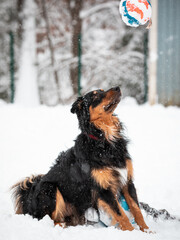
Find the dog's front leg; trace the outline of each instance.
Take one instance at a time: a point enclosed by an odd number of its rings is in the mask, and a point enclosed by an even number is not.
[[[129,221],[128,217],[127,217],[119,203],[116,198],[112,193],[111,191],[107,190],[103,190],[103,192],[98,200],[98,208],[102,208],[106,213],[112,217],[112,225],[114,225],[118,224],[119,228],[123,230],[127,230],[131,231],[135,229],[134,228]]]
[[[149,229],[144,220],[143,216],[139,207],[139,205],[138,201],[135,187],[132,181],[133,180],[129,180],[128,185],[124,187],[122,192],[130,209],[130,210],[134,217],[136,222],[139,226],[141,231],[146,231],[146,229]]]

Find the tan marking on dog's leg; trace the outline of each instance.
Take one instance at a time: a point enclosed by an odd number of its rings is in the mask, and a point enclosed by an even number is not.
[[[133,179],[133,168],[132,161],[129,159],[127,159],[126,162],[126,166],[128,174],[128,180]]]
[[[105,212],[107,212],[112,218],[112,224],[114,225],[118,223],[119,227],[123,230],[127,230],[131,231],[134,230],[134,229],[130,222],[129,221],[128,217],[127,217],[122,208],[119,204],[118,202],[118,205],[121,215],[119,215],[104,201],[99,199],[98,202],[98,206],[103,208]]]
[[[129,194],[128,189],[126,188],[124,188],[123,191],[124,196],[129,207],[131,212],[133,215],[137,224],[139,225],[141,231],[144,231],[145,229],[149,229],[144,220],[143,216],[139,207],[135,201],[133,200]]]
[[[54,219],[55,224],[59,224],[63,223],[64,219],[64,215],[66,211],[66,205],[64,201],[63,197],[59,190],[57,188],[56,197],[56,205],[55,209],[52,214],[51,218],[52,218],[53,221]]]

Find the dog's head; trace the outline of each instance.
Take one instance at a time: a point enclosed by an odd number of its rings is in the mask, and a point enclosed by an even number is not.
[[[80,97],[76,100],[72,106],[71,111],[72,113],[76,113],[79,121],[79,126],[83,133],[92,134],[99,138],[104,137],[109,141],[114,141],[121,136],[119,135],[120,129],[120,125],[119,121],[117,117],[112,114],[120,101],[121,96],[121,92],[119,87],[115,87],[108,90],[109,91],[97,90],[88,93],[82,97]]]

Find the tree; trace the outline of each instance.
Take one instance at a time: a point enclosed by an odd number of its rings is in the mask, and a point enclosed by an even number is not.
[[[51,32],[48,16],[47,12],[46,1],[42,0],[40,2],[42,11],[42,15],[45,21],[46,35],[47,35],[48,45],[50,53],[50,58],[52,70],[54,77],[56,85],[58,99],[58,103],[61,103],[61,98],[59,92],[59,79],[57,70],[55,64],[55,55],[54,53],[55,49],[52,42],[51,37]]]
[[[119,1],[103,0],[90,0],[86,1],[64,0],[60,1],[56,0],[43,0],[47,10],[46,13],[48,20],[48,29],[44,16],[43,18],[41,0],[36,0],[38,7],[40,13],[36,15],[37,23],[37,49],[38,77],[41,102],[50,105],[57,105],[59,96],[64,103],[71,102],[77,96],[78,68],[78,40],[79,34],[82,34],[82,76],[81,83],[83,88],[82,93],[86,92],[94,88],[107,88],[113,85],[121,85],[123,91],[123,95],[134,96],[139,102],[143,102],[144,96],[144,76],[143,74],[144,68],[143,38],[144,32],[143,28],[134,29],[126,26],[122,21],[118,10]],[[58,80],[59,85],[57,85],[56,76],[51,72],[55,70]],[[54,60],[52,62],[52,55]]]
[[[73,57],[70,54],[70,18],[68,9],[66,1],[52,0],[36,0],[37,5],[36,22],[36,30],[37,34],[36,38],[37,44],[36,48],[37,50],[37,57],[38,79],[39,88],[41,104],[42,103],[49,105],[55,105],[64,101],[64,87],[71,88],[71,86],[69,83],[69,79],[66,72],[66,79],[64,82],[64,71],[69,72],[68,66],[65,70],[62,66],[64,59],[69,59]]]
[[[80,17],[80,13],[82,9],[83,5],[83,0],[67,0],[69,12],[71,17],[72,27],[71,47],[72,57],[77,59],[79,54],[78,41],[80,41],[80,37],[82,29],[82,20]],[[78,69],[77,60],[75,63],[71,64],[70,69],[70,76],[74,94],[77,95],[78,91]]]

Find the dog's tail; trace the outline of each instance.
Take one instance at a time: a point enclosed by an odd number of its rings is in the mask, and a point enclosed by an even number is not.
[[[11,189],[13,192],[12,197],[13,195],[14,203],[15,213],[18,214],[26,214],[27,212],[27,204],[30,192],[32,188],[32,186],[37,184],[41,179],[43,175],[39,175],[35,176],[33,175],[29,177],[28,177],[12,186]]]

